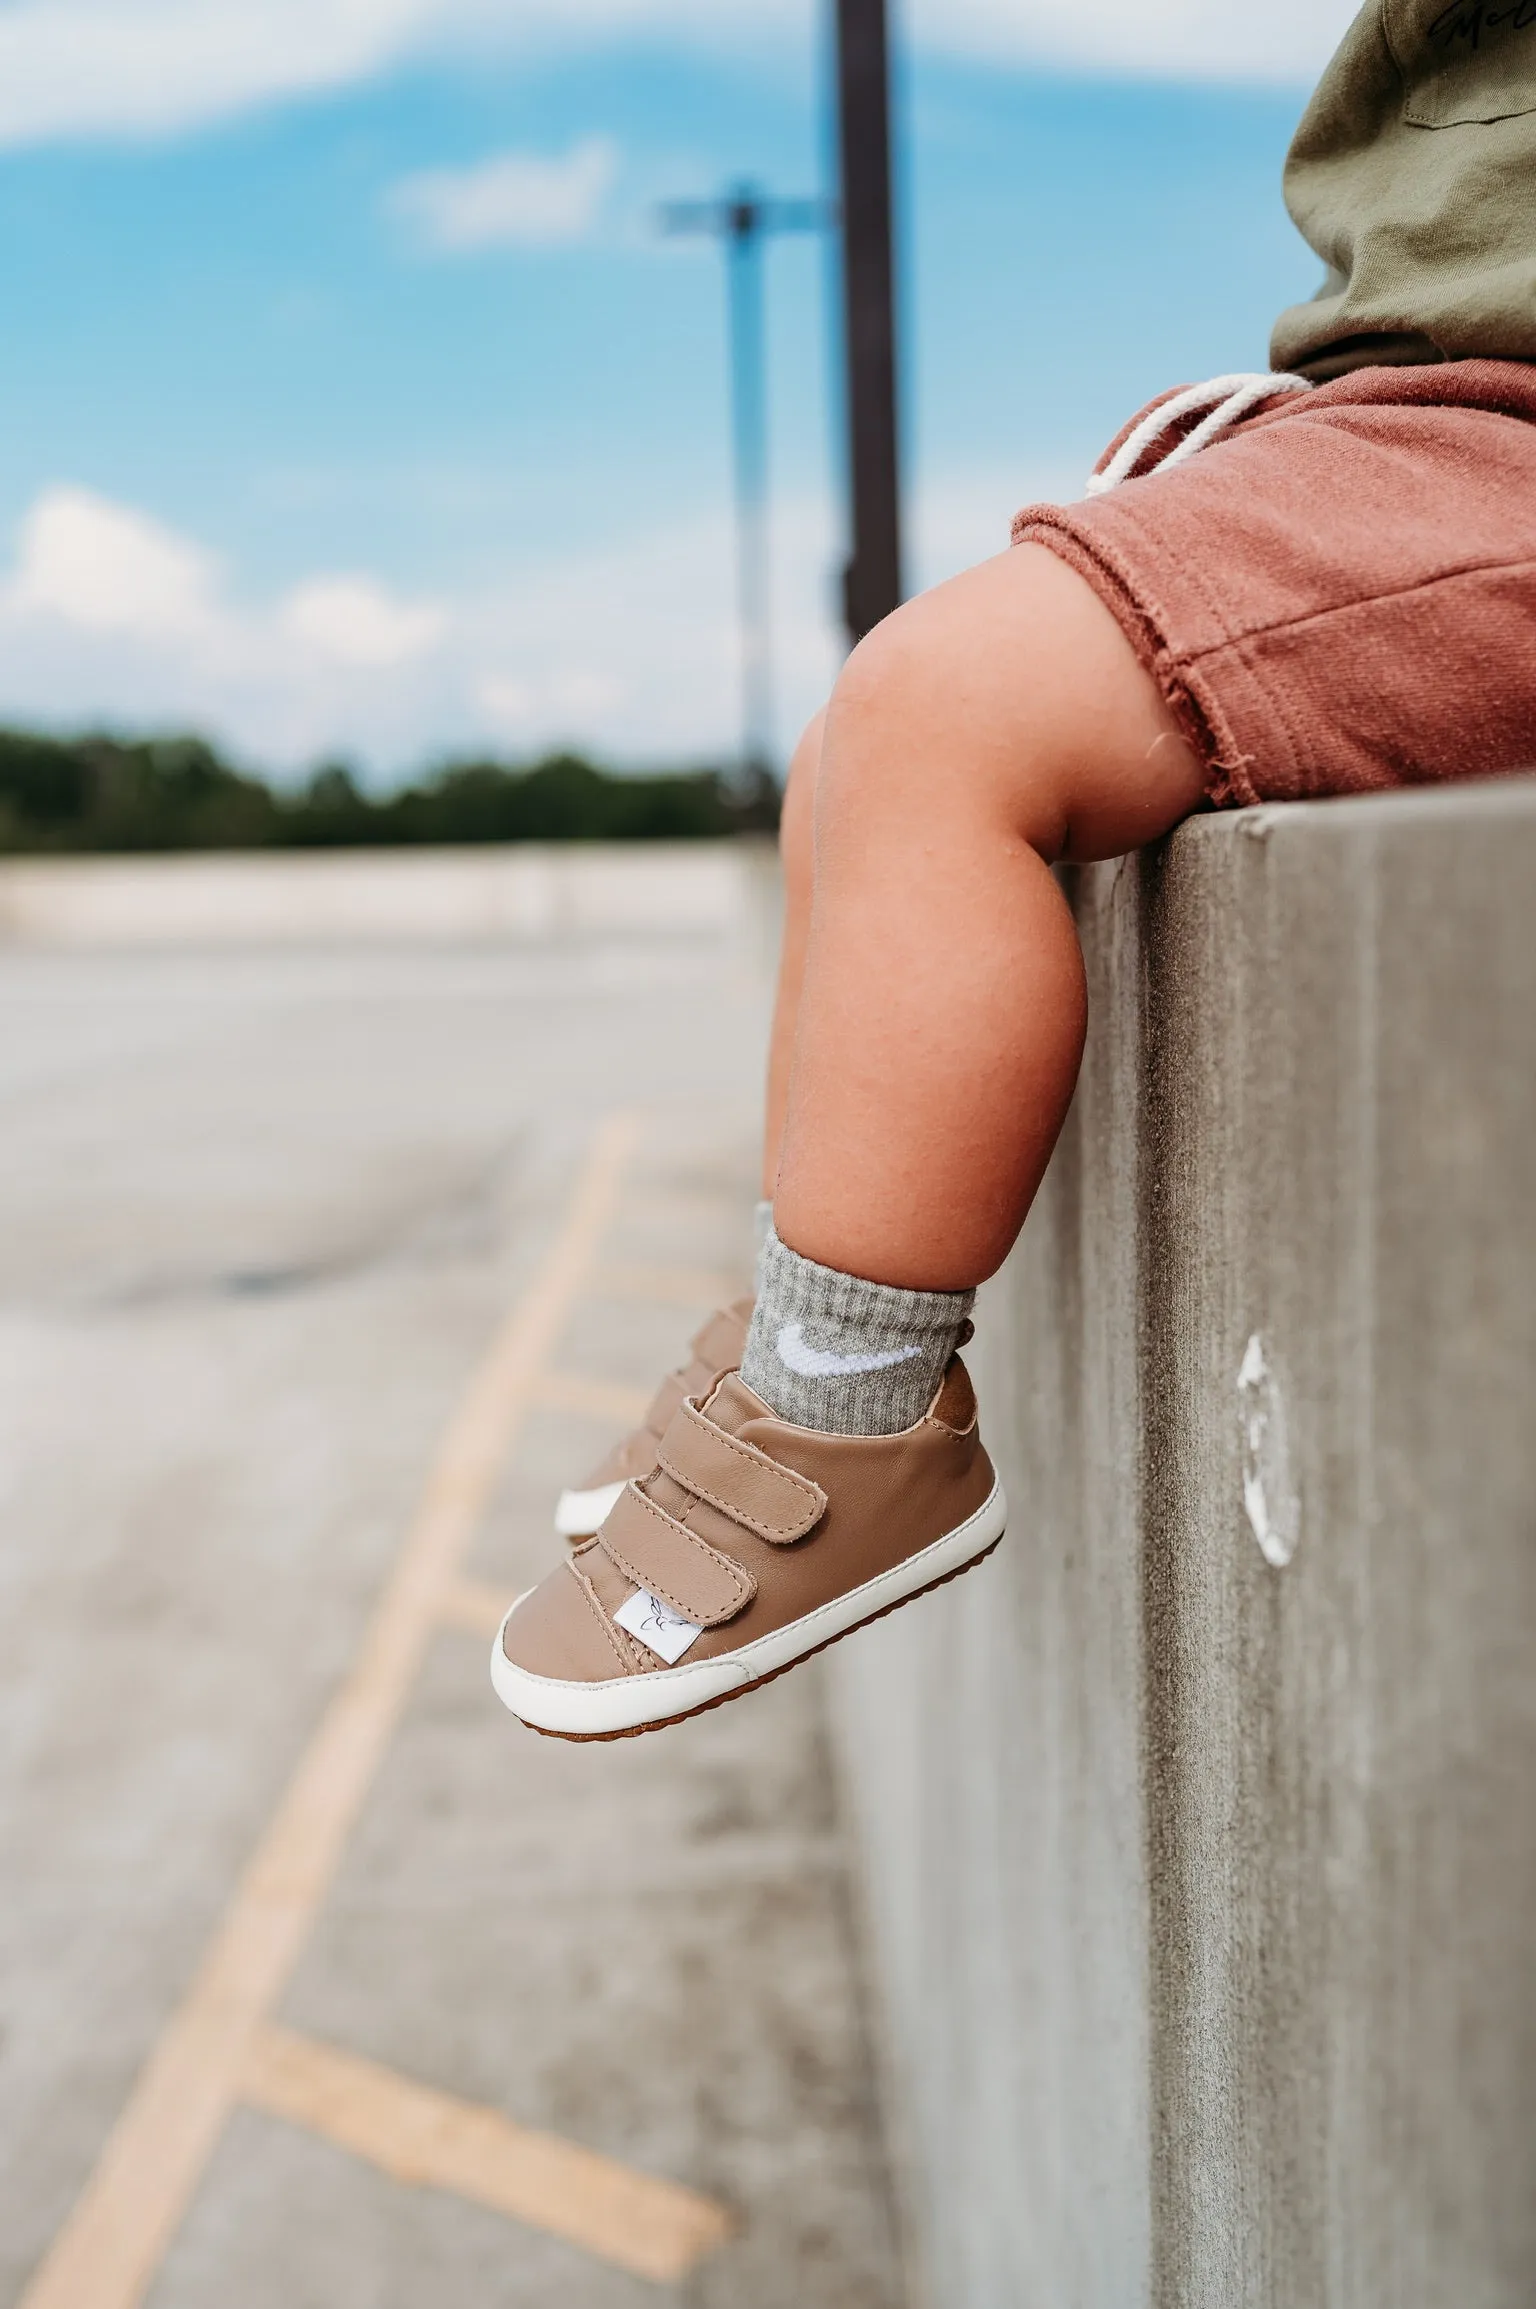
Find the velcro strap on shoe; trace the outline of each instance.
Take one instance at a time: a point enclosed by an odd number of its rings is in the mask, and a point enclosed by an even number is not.
[[[665,1511],[630,1482],[601,1527],[598,1544],[625,1576],[701,1628],[718,1625],[734,1617],[757,1592],[753,1575]]]
[[[659,1466],[680,1485],[762,1539],[778,1545],[790,1544],[810,1533],[827,1508],[826,1494],[813,1481],[717,1426],[691,1401],[684,1401],[665,1432],[658,1456]]]

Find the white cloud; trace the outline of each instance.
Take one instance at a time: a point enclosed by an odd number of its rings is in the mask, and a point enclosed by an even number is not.
[[[1358,0],[1290,0],[1285,8],[1266,8],[1236,0],[1097,0],[1067,9],[1056,0],[911,0],[909,22],[914,39],[934,52],[1004,61],[1044,61],[1069,66],[1194,79],[1229,78],[1302,82],[1317,75],[1358,10]]]
[[[737,697],[731,526],[726,509],[563,559],[515,558],[484,588],[435,601],[402,598],[368,574],[311,573],[265,603],[240,601],[214,554],[144,513],[68,486],[45,490],[21,523],[13,572],[0,585],[0,722],[203,729],[245,757],[284,770],[342,752],[391,775],[454,749],[488,746],[519,754],[570,741],[616,761],[721,757],[735,742]],[[810,495],[775,506],[774,633],[781,752],[826,694],[840,658],[834,604],[839,525],[828,502]],[[1078,474],[1024,471],[951,477],[917,491],[911,527],[914,580],[927,583],[1005,546],[1011,512],[1028,496],[1075,494]]]
[[[0,144],[32,144],[63,135],[158,132],[186,127],[265,101],[346,83],[379,69],[443,13],[441,0],[20,0],[0,14]]]
[[[0,11],[0,146],[38,143],[64,136],[161,133],[195,125],[253,105],[359,81],[414,53],[489,42],[506,51],[570,51],[621,36],[691,47],[805,44],[817,19],[813,0],[14,0]],[[907,28],[914,43],[932,52],[1021,61],[1034,59],[1179,77],[1226,76],[1302,80],[1318,70],[1354,12],[1354,0],[1291,0],[1286,9],[1245,6],[1230,0],[1092,0],[1092,5],[1064,9],[1058,0],[911,0]]]
[[[413,226],[426,245],[446,253],[501,245],[552,246],[581,240],[592,230],[616,173],[617,154],[609,139],[592,137],[575,144],[565,156],[552,159],[515,151],[501,154],[467,168],[426,171],[402,181],[390,194],[390,205]]]
[[[419,656],[442,636],[447,613],[436,604],[413,604],[399,601],[368,576],[345,575],[312,579],[296,587],[281,606],[282,626],[297,640],[340,664],[362,668],[381,668],[402,664]]]
[[[0,587],[0,718],[210,727],[240,747],[292,762],[351,740],[377,752],[392,698],[420,674],[448,634],[450,615],[442,604],[402,599],[367,575],[316,573],[267,606],[248,607],[231,599],[215,555],[150,516],[77,487],[59,484],[40,493],[20,525],[14,571]]]
[[[216,574],[214,560],[197,546],[139,512],[113,504],[85,490],[66,486],[46,490],[34,503],[22,526],[18,569],[7,603],[14,612],[51,616],[88,631],[186,638],[206,628]]]
[[[786,33],[804,38],[815,0],[12,0],[0,8],[0,146],[32,145],[62,137],[159,134],[195,126],[248,107],[361,81],[413,54],[470,48],[561,53],[622,35],[720,47],[746,35],[779,43]]]

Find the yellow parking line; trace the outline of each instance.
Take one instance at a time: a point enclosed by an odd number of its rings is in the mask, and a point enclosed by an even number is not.
[[[542,1363],[591,1269],[639,1130],[638,1117],[624,1113],[607,1119],[595,1136],[559,1233],[523,1297],[494,1338],[450,1424],[397,1563],[345,1683],[332,1700],[237,1888],[184,2002],[157,2042],[81,2196],[18,2304],[18,2309],[135,2309],[164,2257],[237,2096],[254,2037],[288,1981],[412,1685],[446,1583],[455,1573],[533,1394]]]
[[[643,2278],[674,2283],[731,2233],[730,2215],[709,2198],[553,2136],[518,2125],[493,2108],[467,2103],[371,2062],[280,2028],[258,2030],[243,2074],[241,2096],[248,2105],[297,2125],[374,2164],[399,2182],[443,2189],[546,2232]]]
[[[652,1398],[649,1392],[620,1383],[569,1372],[544,1372],[538,1380],[535,1393],[540,1407],[570,1411],[627,1428],[640,1424]]]

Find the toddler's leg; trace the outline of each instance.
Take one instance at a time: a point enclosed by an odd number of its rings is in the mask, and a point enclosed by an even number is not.
[[[681,1400],[707,1394],[721,1372],[741,1363],[752,1300],[744,1299],[715,1311],[695,1335],[685,1358],[665,1376],[638,1424],[612,1444],[576,1483],[560,1493],[554,1514],[557,1533],[579,1546],[589,1540],[613,1508],[627,1481],[647,1476],[655,1467],[662,1440]],[[760,1251],[768,1230],[783,1127],[812,896],[812,812],[824,714],[818,714],[797,746],[786,791],[781,838],[785,907],[769,1068],[767,1121],[764,1139],[762,1200],[756,1212]]]
[[[774,1196],[786,1116],[799,1006],[804,976],[813,894],[813,809],[826,716],[825,709],[810,722],[793,754],[786,784],[780,831],[784,911],[768,1066],[761,1194],[771,1203]]]
[[[1024,547],[1000,556],[905,606],[853,652],[827,712],[815,792],[815,885],[797,1009],[787,1125],[774,1194],[777,1234],[794,1251],[840,1273],[925,1292],[960,1293],[994,1271],[1009,1250],[1046,1166],[1073,1090],[1084,1030],[1084,987],[1075,929],[1049,865],[1116,856],[1166,832],[1201,800],[1204,773],[1116,622],[1084,581],[1046,549]]]
[[[568,1737],[605,1738],[667,1722],[730,1698],[983,1559],[1003,1532],[1007,1502],[978,1436],[975,1399],[956,1348],[975,1283],[1004,1257],[1049,1153],[1072,1088],[1083,1031],[1082,973],[1072,925],[1047,861],[1112,855],[1162,832],[1198,801],[1202,775],[1117,627],[1084,583],[1042,550],[1012,553],[910,606],[860,648],[798,761],[784,830],[789,916],[771,1096],[780,1100],[792,1022],[794,1049],[783,1160],[741,1367],[678,1404],[647,1473],[625,1484],[597,1534],[508,1614],[492,1663],[498,1692],[524,1721]],[[815,859],[811,875],[803,819],[814,775]]]

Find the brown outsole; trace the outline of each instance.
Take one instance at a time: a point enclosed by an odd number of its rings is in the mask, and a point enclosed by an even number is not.
[[[694,1718],[765,1687],[835,1644],[976,1569],[994,1553],[1004,1535],[1001,1531],[989,1546],[962,1565],[889,1604],[763,1676],[670,1717],[614,1731],[595,1733],[566,1733],[531,1724],[511,1711],[519,1723],[542,1736],[582,1744],[605,1742],[641,1736]]]

